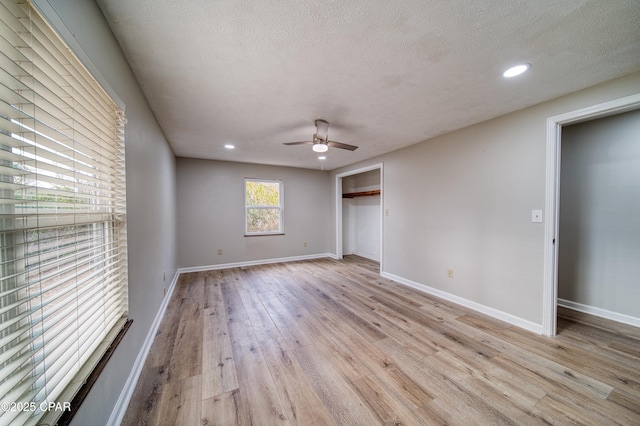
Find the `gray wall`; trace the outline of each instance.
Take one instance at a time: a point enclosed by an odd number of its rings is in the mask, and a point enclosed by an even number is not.
[[[548,117],[575,110],[636,93],[640,88],[640,73],[630,76],[422,142],[404,149],[347,167],[332,171],[332,180],[336,174],[378,163],[384,162],[384,210],[389,209],[389,215],[384,217],[383,267],[385,272],[488,307],[535,325],[542,325],[542,308],[544,237],[544,223],[531,223],[531,209],[545,209],[546,123]],[[454,269],[454,278],[447,278],[448,268]]]
[[[560,224],[558,294],[559,298],[589,306],[640,318],[640,110],[565,127],[562,131],[561,148]]]
[[[123,388],[163,299],[163,288],[168,286],[176,271],[175,254],[175,159],[116,41],[106,23],[99,8],[93,1],[79,0],[49,0],[50,4],[116,94],[124,102],[128,121],[126,129],[127,212],[129,259],[129,313],[134,322],[74,419],[73,425],[97,425],[106,423]],[[167,282],[163,281],[163,272],[167,273]]]
[[[321,171],[240,163],[177,158],[177,247],[179,267],[194,267],[279,258],[324,254],[330,252],[329,235],[331,222],[329,173]],[[284,235],[244,237],[244,177],[271,179],[280,179],[284,181]],[[223,249],[223,254],[218,256],[218,249]]]

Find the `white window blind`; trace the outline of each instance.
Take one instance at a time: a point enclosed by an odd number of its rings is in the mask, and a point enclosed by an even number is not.
[[[46,402],[69,401],[103,353],[127,315],[127,273],[124,154],[124,115],[52,29],[26,0],[0,0],[0,402],[4,403],[0,415],[0,424],[34,424],[59,414],[47,410]],[[7,405],[32,402],[29,408]]]

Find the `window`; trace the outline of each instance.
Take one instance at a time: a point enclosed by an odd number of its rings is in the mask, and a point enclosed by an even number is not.
[[[258,235],[283,234],[283,185],[282,181],[276,180],[269,180],[251,179],[247,178],[245,181],[245,222],[246,226],[245,235]]]
[[[107,348],[127,317],[127,271],[124,154],[124,115],[50,27],[26,1],[0,0],[0,377],[0,402],[22,404],[0,412],[0,424],[53,423],[62,412],[47,409],[47,402],[68,403]]]

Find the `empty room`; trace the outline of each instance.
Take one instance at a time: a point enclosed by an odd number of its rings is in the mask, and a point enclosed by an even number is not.
[[[640,424],[640,20],[638,0],[602,1],[372,1],[0,0],[0,394],[0,425],[335,425]]]

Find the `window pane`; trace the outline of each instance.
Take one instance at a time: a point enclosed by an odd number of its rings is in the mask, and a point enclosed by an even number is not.
[[[247,208],[247,232],[251,233],[272,232],[280,232],[280,208]]]
[[[262,182],[247,180],[246,183],[246,201],[245,199],[246,206],[269,206],[280,207],[280,196],[279,192],[280,184],[277,182]]]

